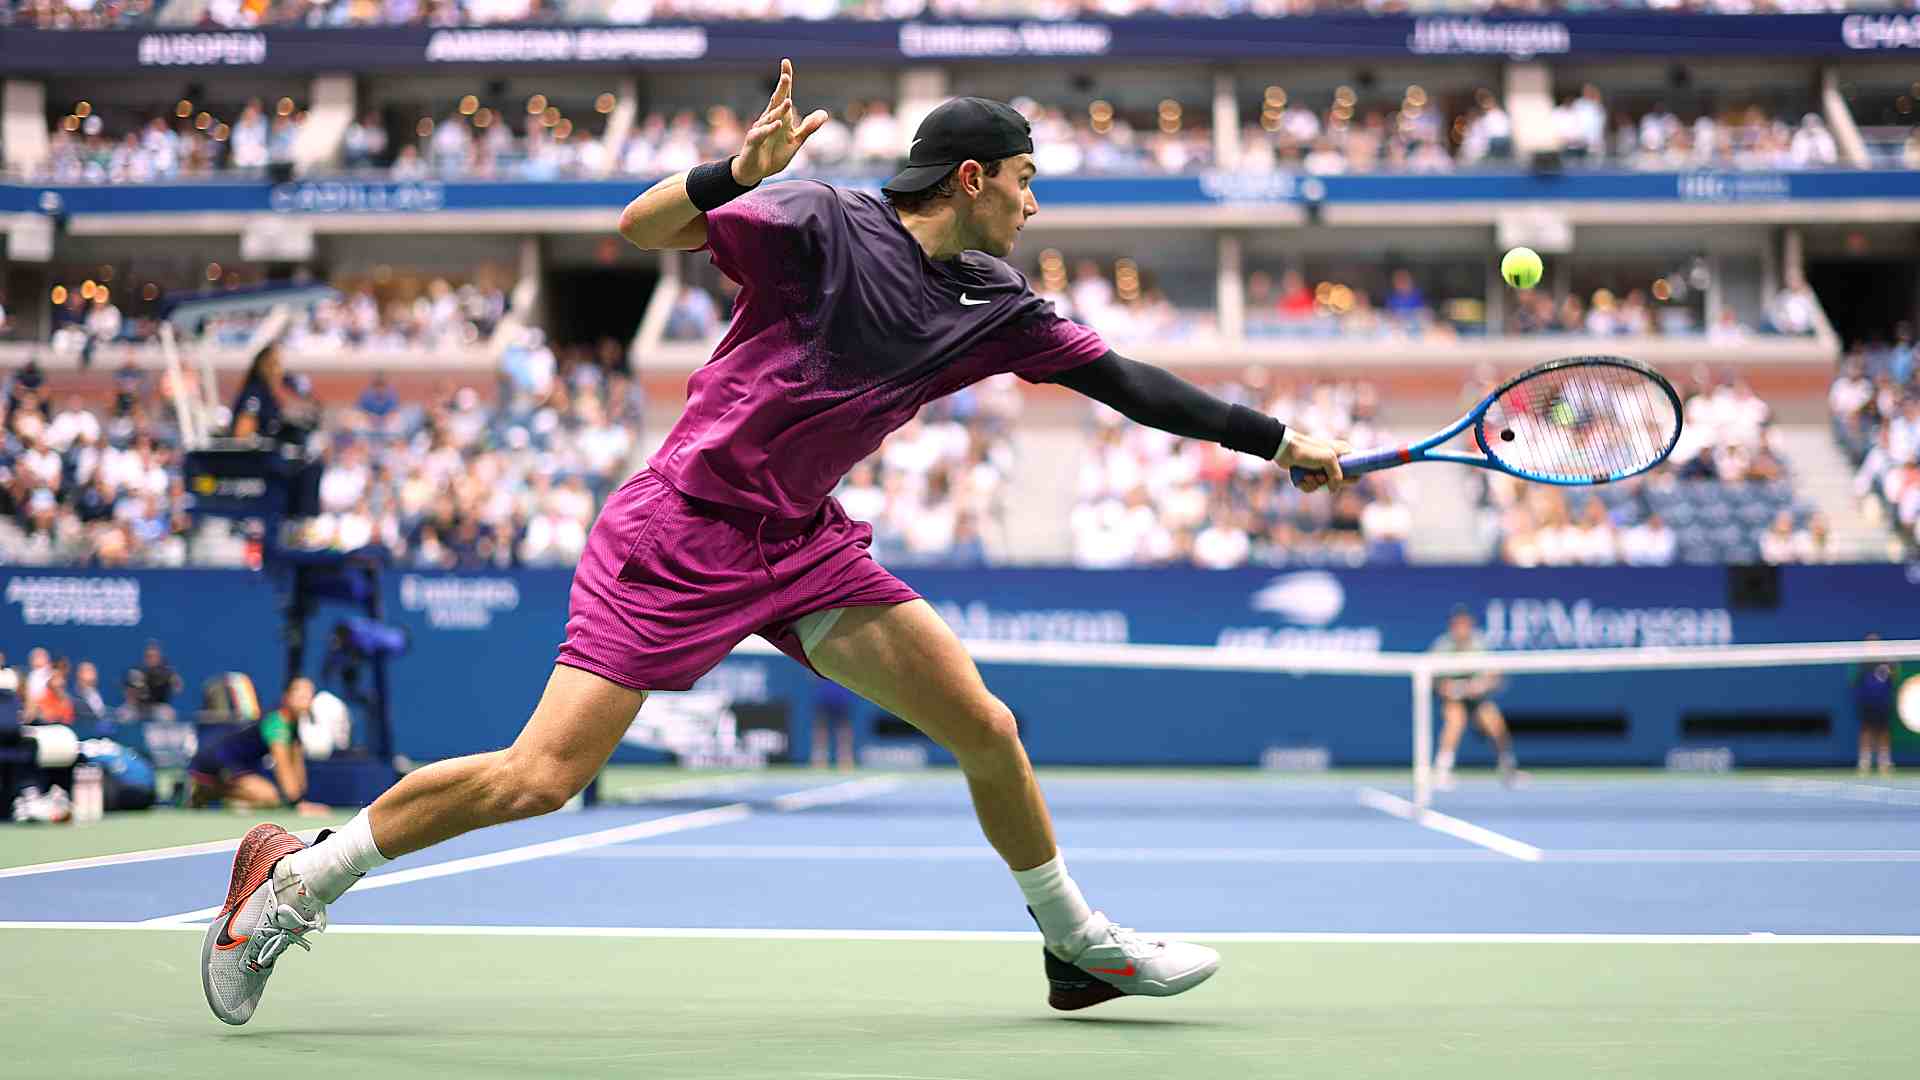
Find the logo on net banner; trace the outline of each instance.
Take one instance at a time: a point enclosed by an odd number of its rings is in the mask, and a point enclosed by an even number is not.
[[[34,626],[83,626],[120,627],[137,626],[142,618],[140,583],[132,578],[33,576],[12,578],[6,584],[4,596],[6,604],[19,604],[22,624]]]
[[[1020,56],[1103,56],[1112,49],[1113,30],[1099,23],[1051,22],[936,24],[909,22],[900,25],[898,36],[899,52],[910,58],[955,58]]]
[[[1474,18],[1438,18],[1418,18],[1406,41],[1409,52],[1422,55],[1502,55],[1521,60],[1544,54],[1564,54],[1571,51],[1571,33],[1566,23],[1546,20],[1511,21],[1491,21]]]
[[[269,50],[267,35],[257,32],[218,32],[214,33],[158,33],[141,35],[136,46],[137,65],[158,67],[257,66],[267,62]]]
[[[495,612],[514,611],[518,606],[521,597],[514,579],[501,577],[435,577],[408,574],[400,579],[400,597],[403,610],[424,613],[430,627],[436,629],[477,630],[489,627]]]
[[[1297,196],[1316,197],[1308,186],[1319,181],[1299,182],[1292,173],[1244,173],[1225,171],[1209,171],[1199,174],[1199,184],[1203,195],[1218,202],[1238,204],[1292,202]],[[1318,197],[1324,197],[1324,185]]]
[[[1489,648],[1510,650],[1677,646],[1714,646],[1734,643],[1732,612],[1723,608],[1660,607],[1618,608],[1599,606],[1586,597],[1567,602],[1560,599],[1512,598],[1487,601],[1482,632]]]
[[[964,603],[943,600],[932,602],[936,611],[963,641],[1060,642],[1088,644],[1126,644],[1130,638],[1129,620],[1125,612],[1111,609],[998,609],[978,600]]]
[[[1332,625],[1344,610],[1346,596],[1343,585],[1334,574],[1314,569],[1275,577],[1250,597],[1251,609],[1273,615],[1294,625],[1225,627],[1218,633],[1217,644],[1224,647],[1257,648],[1346,652],[1379,652],[1383,636],[1379,627],[1340,627]]]
[[[385,213],[434,212],[444,209],[446,201],[445,184],[435,181],[385,183],[348,181],[290,182],[276,185],[270,190],[270,205],[276,213]]]
[[[1696,172],[1679,174],[1676,178],[1676,193],[1679,200],[1693,202],[1730,202],[1783,200],[1792,197],[1791,180],[1784,174],[1741,174]]]
[[[582,29],[437,29],[428,38],[424,58],[430,63],[451,63],[610,62],[696,60],[705,57],[710,44],[704,27],[630,28],[615,27]]]
[[[1842,41],[1848,49],[1861,50],[1920,49],[1920,17],[1909,15],[1853,15],[1842,19],[1840,29]]]

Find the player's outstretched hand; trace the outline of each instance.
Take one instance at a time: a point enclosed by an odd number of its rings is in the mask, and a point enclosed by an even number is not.
[[[825,110],[817,110],[798,121],[792,98],[793,68],[790,59],[782,59],[780,78],[766,109],[747,131],[741,150],[731,165],[735,180],[745,185],[755,184],[786,169],[804,142],[830,118]]]
[[[1289,427],[1285,440],[1274,462],[1284,469],[1299,468],[1307,471],[1297,485],[1303,492],[1311,493],[1325,487],[1332,493],[1338,493],[1346,483],[1339,463],[1340,456],[1351,452],[1351,446],[1344,441],[1323,439]]]

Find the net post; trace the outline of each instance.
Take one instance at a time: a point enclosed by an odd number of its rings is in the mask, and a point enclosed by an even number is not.
[[[1411,675],[1413,738],[1413,802],[1418,809],[1425,810],[1431,805],[1432,786],[1431,767],[1433,751],[1432,707],[1433,671],[1423,657],[1415,661]]]

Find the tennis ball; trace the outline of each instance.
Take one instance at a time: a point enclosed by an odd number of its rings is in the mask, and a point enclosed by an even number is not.
[[[1519,289],[1531,289],[1540,281],[1543,271],[1543,264],[1539,255],[1530,248],[1518,247],[1507,252],[1502,260],[1500,268],[1502,276],[1509,285]]]

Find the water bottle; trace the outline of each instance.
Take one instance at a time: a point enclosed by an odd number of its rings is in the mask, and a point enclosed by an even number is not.
[[[73,769],[73,798],[72,821],[76,823],[98,822],[104,815],[103,771],[98,765],[78,764]]]

